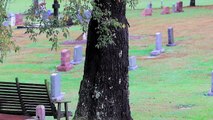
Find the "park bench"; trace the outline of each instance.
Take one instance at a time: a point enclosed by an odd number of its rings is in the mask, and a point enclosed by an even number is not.
[[[44,105],[45,107],[45,115],[48,116],[53,116],[55,119],[60,120],[60,118],[66,117],[66,120],[68,120],[70,115],[71,116],[72,116],[72,112],[68,111],[68,103],[71,101],[63,101],[53,102],[50,97],[49,89],[48,88],[48,83],[46,79],[44,84],[22,83],[19,83],[18,78],[16,78],[16,82],[0,82],[0,113],[16,115],[36,116],[36,106],[39,105]],[[64,107],[65,111],[61,111],[61,105],[64,104]],[[55,104],[58,104],[58,110],[56,109]]]

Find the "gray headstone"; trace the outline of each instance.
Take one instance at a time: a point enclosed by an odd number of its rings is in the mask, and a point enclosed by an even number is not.
[[[152,3],[150,2],[147,6],[148,9],[152,9]]]
[[[74,47],[74,52],[73,61],[72,59],[71,64],[75,64],[73,65],[77,64],[80,64],[82,62],[83,58],[83,47],[80,45],[78,45]]]
[[[130,57],[129,58],[129,65],[128,69],[130,70],[134,70],[137,69],[138,65],[137,67],[136,59],[136,56],[132,56]]]
[[[211,89],[208,94],[208,96],[213,96],[213,72],[212,70],[211,77]]]
[[[172,7],[172,12],[175,13],[176,13],[176,11],[177,9],[175,4],[173,4]]]
[[[164,4],[163,0],[161,0],[161,8],[163,8],[163,4]]]
[[[152,56],[156,56],[165,51],[164,50],[162,47],[162,35],[159,31],[157,34],[156,32],[156,46],[155,50],[154,50],[149,54]]]
[[[167,46],[175,46],[174,40],[174,36],[173,29],[174,28],[170,27],[168,29],[168,42]]]
[[[42,19],[44,20],[48,20],[49,18],[49,12],[47,12],[45,11],[42,15]]]
[[[61,78],[60,74],[56,73],[51,74],[51,78],[50,76],[51,82],[51,95],[52,99],[56,99],[57,97],[61,96]]]
[[[7,21],[4,21],[2,24],[3,26],[7,27],[11,24]]]

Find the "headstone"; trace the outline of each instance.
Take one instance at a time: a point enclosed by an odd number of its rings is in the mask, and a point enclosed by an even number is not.
[[[14,26],[15,26],[16,22],[16,19],[15,14],[11,13],[9,13],[8,16],[8,20],[7,20],[9,23],[9,25]]]
[[[176,11],[177,9],[175,4],[173,4],[172,7],[172,12],[175,13],[176,13]]]
[[[211,89],[208,94],[208,96],[213,96],[213,72],[212,70],[211,77]]]
[[[83,47],[80,45],[78,45],[74,47],[74,53],[73,60],[70,62],[75,65],[77,64],[80,64],[82,62],[83,58]]]
[[[170,14],[170,8],[168,7],[163,7],[163,9],[161,13],[161,14],[165,15],[163,14]]]
[[[163,1],[164,0],[161,0],[161,8],[163,8],[163,3],[164,5]]]
[[[152,56],[157,56],[164,52],[164,49],[162,47],[162,35],[159,31],[157,34],[156,32],[156,46],[155,50],[154,50],[149,54]]]
[[[48,12],[48,11],[44,11],[46,12],[43,12],[42,17],[43,20],[48,20],[51,13]]]
[[[58,71],[64,71],[65,72],[70,70],[74,67],[73,66],[70,62],[70,51],[66,49],[65,49],[61,51],[61,66],[60,64],[57,68]]]
[[[167,46],[175,46],[176,44],[174,42],[174,36],[173,29],[174,28],[170,27],[168,29],[168,42]]]
[[[15,20],[16,18],[15,22],[15,25],[18,26],[25,24],[23,22],[23,15],[21,14],[15,14]]]
[[[134,70],[138,68],[137,64],[136,63],[136,56],[133,56],[129,57],[129,64],[128,69],[130,70]]]
[[[45,106],[43,105],[39,105],[37,106],[36,107],[36,118],[39,120],[45,120]]]
[[[51,99],[54,101],[59,101],[63,99],[64,97],[64,96],[61,92],[61,77],[59,73],[55,73],[51,74],[51,78],[50,76],[51,82]]]
[[[8,27],[10,25],[9,22],[10,21],[4,21],[2,24],[3,26]]]
[[[142,16],[152,16],[152,9],[148,8],[145,8],[143,12],[142,11]]]
[[[152,9],[152,3],[150,2],[147,6],[148,9]]]
[[[176,3],[176,7],[177,7],[176,11],[179,12],[183,12],[183,3],[184,2],[180,1]]]

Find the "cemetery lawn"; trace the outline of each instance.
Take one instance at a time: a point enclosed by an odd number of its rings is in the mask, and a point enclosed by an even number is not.
[[[132,116],[134,120],[211,120],[213,116],[213,97],[204,96],[209,92],[211,85],[211,74],[213,62],[213,46],[212,48],[213,40],[213,26],[212,22],[213,14],[213,6],[206,7],[184,8],[184,13],[179,13],[167,15],[160,15],[160,9],[154,9],[154,13],[152,17],[141,17],[141,10],[127,10],[127,16],[131,26],[129,30],[131,36],[142,36],[142,39],[138,40],[130,40],[130,45],[129,54],[137,57],[137,63],[139,67],[137,70],[129,72],[130,101]],[[34,43],[30,41],[27,35],[24,35],[24,29],[18,30],[14,29],[14,38],[20,46],[21,48],[18,54],[12,53],[8,55],[4,63],[5,64],[0,64],[0,81],[15,81],[15,77],[19,78],[21,82],[44,83],[44,79],[49,79],[51,73],[55,71],[55,67],[60,64],[60,50],[65,48],[69,49],[73,52],[74,45],[65,46],[61,46],[58,51],[50,51],[51,43],[46,40],[44,36],[39,37],[38,42]],[[61,73],[62,79],[62,91],[66,93],[66,98],[72,101],[68,108],[74,113],[78,99],[78,92],[83,73],[83,68],[84,64],[76,65],[73,70],[65,73]],[[165,49],[165,53],[156,58],[148,58],[150,52],[154,49],[155,37],[153,36],[157,32],[162,32],[163,36],[163,44]],[[167,41],[167,28],[171,26],[174,27],[174,35],[177,46],[173,47],[166,47]],[[71,36],[69,39],[76,39],[81,33],[80,26],[74,26],[70,28]],[[48,117],[48,120],[52,120],[52,117]],[[60,41],[64,41],[62,37]]]

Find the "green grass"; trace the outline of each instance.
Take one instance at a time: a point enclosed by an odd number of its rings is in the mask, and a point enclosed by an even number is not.
[[[175,47],[164,47],[167,52],[157,59],[141,59],[147,56],[154,48],[154,37],[147,37],[146,39],[130,41],[130,45],[129,54],[140,58],[137,62],[139,68],[135,71],[129,71],[130,97],[130,101],[132,116],[134,120],[211,120],[213,113],[213,98],[203,95],[208,92],[210,88],[211,74],[213,62],[213,55],[211,48],[207,49],[206,48],[213,43],[211,42],[213,38],[210,33],[211,33],[213,26],[209,20],[209,24],[201,24],[196,25],[197,21],[208,19],[213,17],[213,11],[208,9],[200,8],[185,8],[183,13],[166,15],[160,15],[160,9],[155,9],[152,17],[140,17],[141,10],[127,10],[127,16],[130,22],[131,20],[130,34],[153,34],[159,31],[163,33],[163,41],[165,46],[167,37],[166,36],[166,28],[169,26],[175,26],[175,41],[179,44]],[[0,64],[0,81],[14,81],[15,77],[19,78],[21,82],[43,83],[45,79],[50,79],[50,74],[55,72],[55,67],[60,64],[60,52],[50,51],[51,44],[43,39],[41,39],[36,43],[30,43],[23,46],[19,54],[12,53],[8,55],[4,64]],[[69,107],[72,112],[74,112],[78,101],[78,92],[81,79],[82,81],[84,63],[75,66],[73,70],[65,73],[61,73],[62,79],[62,91],[66,93],[66,98],[72,101]],[[21,11],[23,7],[11,7],[12,6],[27,6],[30,0],[23,0],[25,4],[16,0],[10,6],[10,10]],[[70,28],[72,32],[71,37],[73,33],[81,31],[78,25]],[[197,0],[197,4],[203,5],[211,3],[203,0],[202,2]],[[62,47],[59,49],[66,48],[73,50],[73,46],[60,46]],[[144,4],[140,3],[139,6],[145,6],[149,2],[144,0]],[[172,0],[167,3],[173,3],[177,0]],[[184,3],[189,3],[189,0],[184,0]],[[52,117],[48,117],[48,120],[52,120]],[[158,1],[153,1],[153,5],[155,3]],[[167,55],[166,58],[162,56]]]

